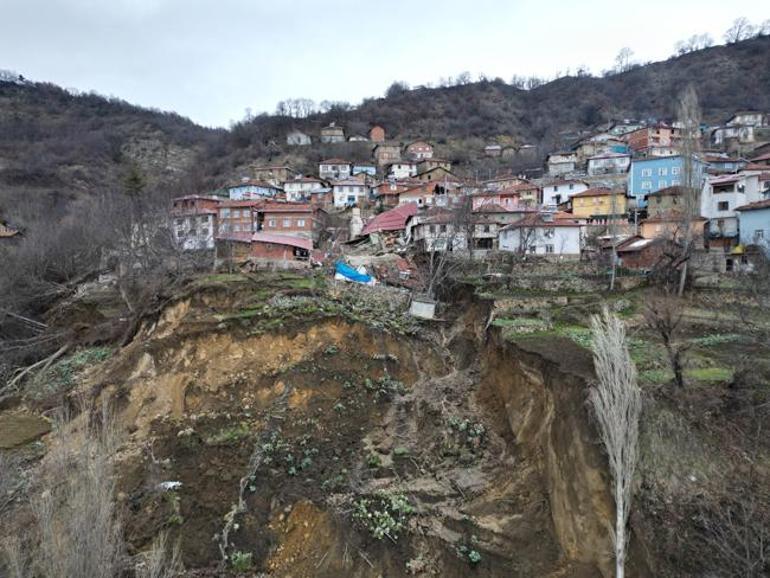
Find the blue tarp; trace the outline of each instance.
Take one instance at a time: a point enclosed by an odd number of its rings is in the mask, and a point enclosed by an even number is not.
[[[373,278],[366,274],[359,273],[356,269],[341,261],[335,262],[335,269],[336,273],[347,280],[364,284],[373,284]]]

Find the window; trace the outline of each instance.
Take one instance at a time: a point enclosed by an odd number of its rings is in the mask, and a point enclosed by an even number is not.
[[[672,167],[671,170],[671,174],[674,175],[679,175],[681,170],[680,167]]]
[[[183,226],[184,220],[182,219],[176,219],[176,225],[179,226]]]
[[[544,229],[544,236],[547,238],[553,238],[555,234],[555,232],[553,228],[548,228]]]
[[[306,223],[305,220],[306,219],[298,219],[297,222],[297,227],[299,227],[304,228]]]
[[[545,247],[545,252],[548,253],[554,253],[554,245],[550,244],[546,244]]]
[[[435,233],[435,227],[434,225],[430,225],[428,228],[430,233],[432,234]]]
[[[573,184],[569,184],[569,190],[573,190],[574,186]]]
[[[553,191],[556,192],[559,190],[559,186],[557,185],[556,184],[553,188]],[[570,187],[571,189],[571,186]]]
[[[529,252],[533,254],[536,253],[536,246],[534,245],[530,245],[529,250]]]
[[[754,231],[754,243],[758,243],[761,242],[765,238],[763,229],[759,229]]]
[[[221,208],[221,213],[222,217],[229,217],[230,215],[230,209],[228,208],[223,208],[222,210]]]
[[[274,219],[269,219],[268,222],[268,227],[273,228],[277,227],[276,226],[276,220]]]
[[[661,167],[660,169],[659,167],[658,174],[660,176],[666,176],[668,172],[666,167]]]
[[[658,187],[660,188],[664,188],[667,186],[667,182],[665,179],[662,179],[658,180]]]
[[[641,184],[641,189],[646,190],[652,189],[652,185],[651,181],[642,181]]]
[[[681,184],[681,181],[678,179],[672,179],[671,181],[671,185],[673,186],[677,186]]]
[[[439,231],[443,233],[445,233],[447,229],[447,226],[445,225],[440,225],[439,227]]]
[[[641,176],[644,177],[648,177],[652,176],[652,169],[648,169],[650,168],[646,169],[642,169],[641,172]]]
[[[718,204],[718,210],[721,211],[728,211],[729,209],[729,202],[727,201],[720,201]]]
[[[236,223],[236,224],[233,225],[233,231],[236,232],[240,232],[241,228],[241,225]]]
[[[490,232],[490,226],[488,225],[484,225],[483,228],[483,232],[487,232],[486,233]]]

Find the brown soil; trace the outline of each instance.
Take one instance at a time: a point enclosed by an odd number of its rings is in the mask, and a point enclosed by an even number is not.
[[[21,446],[37,439],[46,434],[52,429],[49,421],[37,415],[17,414],[2,414],[0,417],[0,449],[8,449]]]

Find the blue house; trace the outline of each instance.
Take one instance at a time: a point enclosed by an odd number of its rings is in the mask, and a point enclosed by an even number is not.
[[[766,253],[770,254],[770,198],[738,207],[734,210],[738,212],[739,226],[739,237],[741,245],[758,245],[763,247]]]
[[[655,157],[634,159],[631,164],[628,179],[628,195],[636,199],[638,207],[646,207],[646,196],[653,192],[673,186],[682,185],[683,160],[682,156],[670,156],[666,157]],[[705,173],[704,164],[696,160],[694,166],[697,183],[701,182]]]

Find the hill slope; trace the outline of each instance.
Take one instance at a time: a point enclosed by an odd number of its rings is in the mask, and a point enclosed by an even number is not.
[[[390,139],[405,141],[414,138],[430,138],[439,145],[439,154],[458,162],[461,171],[473,161],[483,169],[501,166],[499,161],[485,161],[480,158],[481,149],[488,140],[502,136],[513,144],[529,143],[539,145],[540,157],[549,150],[565,145],[560,134],[587,130],[606,120],[622,118],[670,118],[674,117],[677,97],[687,84],[693,84],[698,92],[705,122],[717,124],[738,109],[770,110],[770,37],[761,37],[730,45],[712,47],[603,78],[586,76],[561,78],[531,90],[522,90],[498,80],[440,88],[420,88],[398,92],[388,97],[367,100],[357,108],[349,110],[338,107],[329,112],[302,119],[264,115],[237,125],[225,137],[225,142],[211,158],[212,174],[221,174],[247,160],[289,160],[309,171],[320,157],[348,155],[355,159],[371,150],[359,145],[315,146],[301,149],[285,147],[285,133],[293,127],[317,134],[319,127],[332,121],[345,126],[348,134],[365,133],[371,124],[378,123],[385,127]]]
[[[0,82],[0,215],[20,211],[19,205],[42,202],[64,205],[69,201],[84,195],[115,189],[131,166],[138,166],[149,185],[154,186],[176,179],[187,172],[202,145],[216,133],[175,114],[140,108],[119,100],[91,94],[75,95],[51,83]]]

